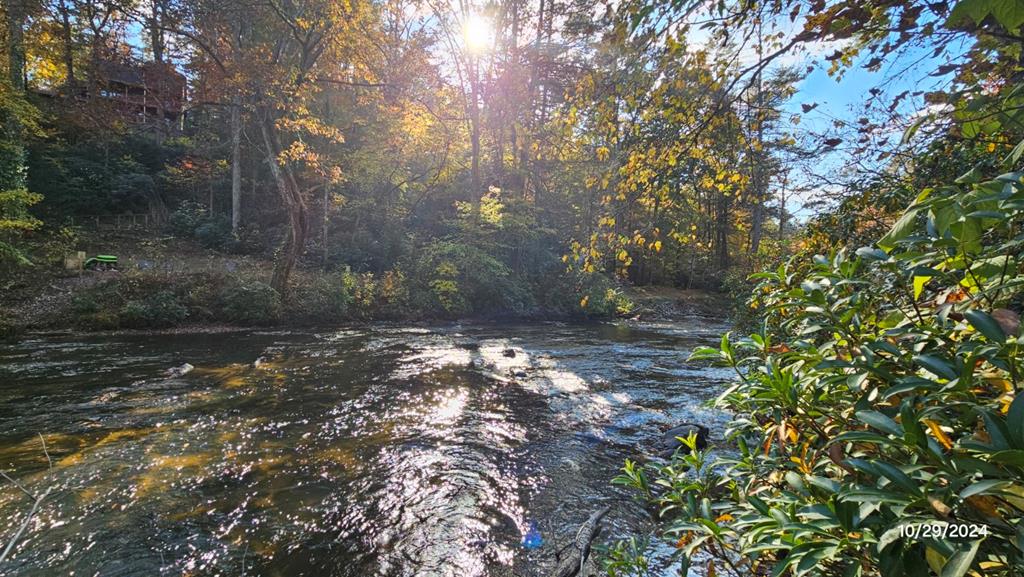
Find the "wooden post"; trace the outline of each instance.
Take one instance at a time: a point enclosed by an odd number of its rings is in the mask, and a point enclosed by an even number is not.
[[[83,251],[78,251],[75,253],[66,255],[64,259],[65,269],[69,271],[75,271],[80,273],[83,268],[83,265],[87,254]]]

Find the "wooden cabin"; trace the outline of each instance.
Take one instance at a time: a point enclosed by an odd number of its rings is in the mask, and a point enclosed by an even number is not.
[[[175,123],[181,115],[186,103],[187,87],[186,78],[170,64],[157,62],[117,61],[105,61],[100,63],[98,72],[100,77],[99,88],[100,96],[112,102],[130,118],[140,122],[145,122],[162,118],[164,122]]]

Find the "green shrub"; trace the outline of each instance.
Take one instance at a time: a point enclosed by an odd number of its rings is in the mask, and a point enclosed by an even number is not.
[[[612,318],[616,316],[629,314],[636,307],[622,289],[617,286],[604,275],[596,273],[582,273],[579,278],[577,284],[578,289],[576,294],[581,295],[576,312],[586,317],[603,318]]]
[[[204,221],[197,226],[194,231],[194,236],[199,243],[204,247],[223,251],[234,251],[238,246],[238,242],[232,233],[230,221],[221,215]]]
[[[264,283],[256,281],[244,281],[227,288],[221,296],[221,315],[225,320],[241,324],[252,325],[270,324],[279,320],[282,310],[280,295],[271,287]]]
[[[217,320],[220,297],[226,286],[231,281],[231,277],[223,273],[217,272],[198,272],[176,277],[173,286],[175,293],[180,296],[182,304],[189,309],[189,319],[193,321],[212,321]]]
[[[289,317],[303,320],[308,322],[337,321],[342,320],[347,317],[353,298],[345,275],[318,275],[297,284],[294,290],[289,307]]]
[[[402,318],[410,313],[409,307],[410,297],[409,285],[406,277],[401,269],[389,270],[381,276],[377,283],[377,308],[378,318]]]
[[[649,563],[647,554],[650,544],[648,539],[639,539],[635,537],[618,541],[599,551],[602,558],[602,566],[607,577],[650,577],[654,575]]]
[[[138,300],[129,300],[120,311],[121,325],[131,328],[164,328],[178,325],[188,317],[188,309],[182,304],[177,296],[171,290],[164,290]]]
[[[94,313],[100,310],[101,306],[92,292],[87,292],[74,296],[71,302],[71,311],[77,315],[85,315]]]
[[[30,213],[29,209],[43,199],[41,195],[30,192],[24,188],[15,188],[7,190],[0,189],[0,270],[9,270],[19,266],[26,266],[32,264],[21,245],[21,237],[26,233],[40,227],[42,223]]]
[[[566,272],[549,280],[549,282],[534,289],[541,299],[541,306],[550,314],[580,318],[606,319],[629,314],[635,309],[635,305],[620,286],[606,275],[598,273],[574,271]]]
[[[411,305],[415,309],[425,313],[448,317],[454,317],[475,314],[498,314],[519,313],[533,306],[533,299],[524,282],[519,278],[502,262],[475,246],[453,241],[436,241],[422,248],[408,268],[412,271]]]
[[[168,221],[169,226],[174,233],[180,236],[187,237],[191,237],[202,223],[207,220],[207,210],[205,206],[195,201],[187,200],[181,203],[177,209],[170,214]]]
[[[70,312],[73,324],[77,327],[86,330],[108,330],[120,328],[120,319],[119,312],[125,302],[119,290],[120,286],[120,280],[110,280],[82,290],[72,298]],[[55,311],[55,315],[63,315],[65,311]],[[64,318],[54,318],[58,322],[63,322]]]
[[[701,452],[643,472],[664,490],[651,498],[663,513],[664,535],[676,543],[685,565],[698,549],[713,556],[713,563],[742,574],[805,575],[921,575],[1002,577],[1024,573],[1024,395],[1020,394],[1024,355],[1018,296],[1024,284],[1020,259],[1024,213],[1024,173],[1012,173],[984,182],[969,174],[952,186],[924,191],[877,246],[796,261],[755,277],[761,281],[750,303],[765,314],[762,329],[745,340],[724,335],[719,347],[696,350],[694,357],[734,367],[738,379],[717,399],[717,406],[736,414],[729,433],[739,452],[704,462]],[[943,528],[959,523],[975,527],[966,538],[956,538]],[[926,525],[940,528],[914,538],[900,533]],[[640,488],[636,472],[618,481]]]

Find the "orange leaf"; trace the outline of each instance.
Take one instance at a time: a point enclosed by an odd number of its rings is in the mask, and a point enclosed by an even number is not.
[[[950,449],[953,445],[951,440],[945,432],[941,428],[939,424],[934,421],[927,419],[922,419],[936,438],[946,449]]]

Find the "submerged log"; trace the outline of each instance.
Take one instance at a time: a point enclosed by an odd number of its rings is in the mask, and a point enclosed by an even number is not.
[[[600,531],[600,522],[611,509],[608,505],[593,514],[582,524],[577,532],[573,541],[564,550],[565,557],[559,560],[558,565],[550,577],[583,577],[583,569],[591,551],[591,544]]]

